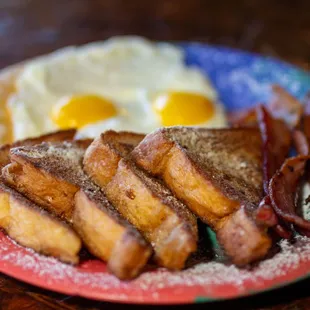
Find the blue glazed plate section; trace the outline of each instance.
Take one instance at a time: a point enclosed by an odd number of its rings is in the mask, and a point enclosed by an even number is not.
[[[200,43],[181,43],[180,46],[185,50],[186,63],[190,66],[196,66],[204,73],[208,75],[219,94],[220,101],[224,103],[227,111],[231,111],[243,108],[248,108],[258,103],[263,103],[267,102],[271,95],[270,85],[276,83],[282,86],[297,98],[302,99],[310,89],[310,74],[291,65],[275,59],[261,56],[223,47],[218,47]]]

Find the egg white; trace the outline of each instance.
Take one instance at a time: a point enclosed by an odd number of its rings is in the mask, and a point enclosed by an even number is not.
[[[98,95],[111,100],[120,113],[115,117],[86,126],[79,131],[79,137],[95,137],[106,129],[125,130],[147,133],[161,126],[160,122],[151,107],[154,94],[165,91],[186,91],[203,94],[215,103],[215,114],[209,121],[202,125],[212,127],[221,127],[226,125],[226,120],[223,108],[217,101],[217,94],[207,78],[196,68],[185,66],[183,51],[178,47],[164,43],[153,43],[141,37],[116,37],[104,42],[93,43],[80,47],[70,47],[29,62],[18,79],[16,85],[16,92],[9,100],[9,109],[11,110],[14,139],[21,139],[31,136],[35,136],[58,129],[56,125],[51,121],[50,115],[53,105],[59,101],[62,97],[77,94],[87,94]]]

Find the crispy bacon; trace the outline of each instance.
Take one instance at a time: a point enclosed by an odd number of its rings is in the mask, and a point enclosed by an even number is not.
[[[258,223],[267,227],[273,227],[277,225],[278,223],[278,219],[272,208],[270,198],[269,196],[265,196],[259,205],[256,211],[256,220]]]
[[[264,184],[264,188],[265,194],[268,194],[269,188],[269,183],[272,177],[275,173],[281,166],[288,154],[290,148],[291,142],[291,134],[289,129],[286,125],[282,120],[274,119],[268,111],[266,107],[261,105],[257,107],[257,116],[263,144],[263,164]]]
[[[256,211],[255,218],[257,223],[262,226],[271,228],[281,237],[286,239],[290,239],[292,235],[292,232],[285,228],[285,226],[281,223],[280,222],[274,210],[273,209],[270,198],[268,195],[263,198]]]
[[[275,118],[284,120],[290,128],[297,128],[301,120],[302,115],[303,111],[303,106],[301,102],[287,92],[285,89],[278,85],[274,84],[272,88],[274,95],[274,99],[270,102],[269,107],[272,112],[273,117]]]
[[[292,134],[294,145],[298,154],[301,155],[308,155],[310,150],[309,149],[309,145],[308,140],[304,133],[302,131],[298,130],[294,130],[293,134]]]
[[[278,85],[272,85],[273,97],[271,101],[266,105],[274,119],[282,119],[291,129],[298,128],[299,124],[300,124],[303,111],[303,106],[301,102],[297,99],[288,93],[285,89]],[[254,127],[258,125],[256,110],[254,107],[249,109],[236,112],[229,115],[229,119],[230,123],[233,127]],[[309,111],[308,115],[310,116],[310,93],[309,96]],[[309,139],[310,137],[310,118],[309,120]]]
[[[248,127],[258,126],[261,132],[263,150],[263,159],[264,191],[266,195],[258,207],[255,216],[257,223],[266,227],[270,227],[277,232],[278,235],[284,238],[290,238],[292,234],[292,222],[304,234],[310,235],[310,230],[308,231],[309,222],[297,215],[295,198],[296,200],[299,180],[303,174],[310,149],[310,99],[306,107],[302,125],[304,133],[298,129],[301,123],[302,114],[304,109],[302,104],[295,98],[278,85],[273,85],[274,99],[266,106],[260,105],[255,109],[250,109],[231,115],[230,120],[233,125],[239,127],[241,126]],[[295,157],[299,159],[290,159],[294,165],[293,177],[289,176],[289,160],[285,161],[288,155],[291,146],[292,138],[299,155],[306,155],[303,157]],[[304,164],[298,163],[304,157]]]
[[[303,131],[308,141],[309,144],[310,142],[310,92],[306,95],[304,105],[304,112],[303,116],[302,125]]]
[[[270,197],[273,208],[277,215],[287,223],[290,223],[295,225],[297,229],[305,230],[310,232],[310,221],[308,221],[299,216],[296,211],[297,207],[297,194],[299,182],[305,171],[305,167],[307,162],[310,158],[308,154],[307,156],[298,156],[287,159],[284,163],[281,168],[272,178],[270,182],[269,189]]]
[[[284,229],[284,225],[278,224],[274,227],[275,232],[281,237],[285,239],[290,239],[292,236],[292,231],[285,228]]]

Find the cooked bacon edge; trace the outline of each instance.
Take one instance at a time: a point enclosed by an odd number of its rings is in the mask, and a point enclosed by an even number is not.
[[[271,201],[273,208],[277,215],[287,223],[290,223],[303,230],[310,231],[310,221],[307,221],[297,214],[297,194],[299,182],[305,171],[305,167],[307,162],[310,158],[308,154],[307,156],[298,156],[287,159],[284,163],[281,168],[272,178],[270,182],[269,188],[269,192]]]
[[[257,107],[257,117],[262,139],[263,153],[263,166],[264,188],[265,194],[268,194],[269,188],[269,183],[272,177],[278,169],[279,169],[286,158],[289,152],[291,143],[291,134],[290,130],[287,126],[283,121],[278,119],[274,119],[268,111],[266,107],[261,105]]]
[[[273,98],[269,105],[269,107],[272,112],[273,117],[275,118],[284,120],[290,128],[297,128],[301,120],[302,115],[303,111],[303,106],[301,102],[290,94],[283,88],[279,85],[274,84],[272,87],[273,94]]]
[[[309,149],[309,145],[308,140],[304,133],[303,132],[299,130],[295,130],[292,135],[293,139],[294,145],[298,154],[301,155],[308,155],[310,150]]]

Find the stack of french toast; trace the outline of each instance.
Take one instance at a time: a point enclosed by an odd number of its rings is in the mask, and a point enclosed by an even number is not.
[[[0,190],[0,225],[12,239],[24,246],[67,263],[78,264],[81,247],[85,246],[92,255],[106,262],[110,271],[120,279],[131,279],[140,274],[150,259],[159,266],[174,270],[183,269],[188,258],[197,250],[198,235],[197,218],[207,224],[216,232],[218,240],[228,257],[236,264],[242,266],[263,258],[271,247],[272,242],[265,226],[260,225],[255,219],[254,212],[263,197],[262,144],[261,134],[257,128],[210,129],[194,127],[170,127],[157,130],[145,136],[137,133],[108,131],[95,139],[75,139],[76,130],[67,130],[2,146],[0,150],[0,164],[2,171]]]

